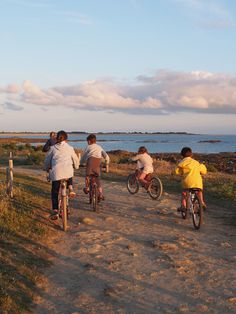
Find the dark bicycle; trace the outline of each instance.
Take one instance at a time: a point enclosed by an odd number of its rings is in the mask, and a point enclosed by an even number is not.
[[[195,229],[199,230],[203,221],[203,207],[200,199],[199,194],[200,189],[195,188],[191,188],[186,191],[186,194],[185,198],[186,202],[186,209],[185,207],[181,207],[180,209],[181,213],[183,219],[186,219],[189,213],[191,214],[193,223]]]
[[[98,188],[98,182],[97,184],[98,175],[96,174],[91,174],[89,177],[89,203],[92,205],[93,211],[97,211],[97,206],[99,201]]]

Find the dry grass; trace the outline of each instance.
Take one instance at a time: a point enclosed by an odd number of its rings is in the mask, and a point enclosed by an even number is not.
[[[28,313],[36,290],[35,282],[40,280],[43,267],[49,265],[47,250],[40,242],[48,235],[48,228],[44,221],[44,210],[48,203],[48,199],[49,193],[47,185],[43,184],[40,180],[23,176],[15,176],[14,200],[11,200],[5,196],[5,183],[0,184],[0,191],[1,195],[0,202],[0,292],[0,313]],[[2,175],[0,179],[4,180]]]

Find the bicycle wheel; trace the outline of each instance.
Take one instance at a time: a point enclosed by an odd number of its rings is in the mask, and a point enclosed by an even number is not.
[[[92,196],[91,194],[92,200],[92,205],[93,211],[96,211],[97,210],[98,198],[98,192],[97,187],[95,184],[92,189]]]
[[[68,214],[67,209],[68,211],[67,206],[67,198],[66,196],[62,196],[62,200],[61,204],[62,208],[61,212],[62,218],[63,230],[66,231],[67,229]]]
[[[160,199],[161,196],[163,191],[163,188],[161,180],[157,177],[152,177],[151,180],[148,190],[148,192],[151,198],[156,200]]]
[[[195,195],[194,199],[193,200],[193,210],[192,217],[194,228],[198,230],[200,227],[202,223],[203,217],[203,210],[201,202],[198,195]]]
[[[136,174],[130,174],[127,179],[127,188],[129,192],[129,193],[134,194],[136,194],[138,192],[139,188],[139,184],[137,179],[135,175]]]

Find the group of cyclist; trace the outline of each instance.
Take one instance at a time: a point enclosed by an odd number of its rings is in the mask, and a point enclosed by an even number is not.
[[[89,179],[90,175],[97,175],[98,193],[99,201],[104,200],[104,196],[100,178],[101,161],[103,157],[108,165],[110,161],[109,156],[101,146],[96,143],[96,134],[90,134],[87,138],[87,146],[82,155],[82,157],[77,155],[73,147],[67,143],[68,138],[68,134],[62,130],[57,133],[53,132],[50,133],[50,138],[43,147],[43,151],[47,153],[45,160],[44,169],[49,173],[50,181],[52,181],[51,195],[52,205],[52,212],[51,219],[55,220],[59,218],[58,207],[58,195],[59,193],[61,180],[67,178],[69,197],[74,197],[76,194],[73,188],[73,183],[74,169],[78,169],[80,164],[86,164],[85,186],[83,190],[85,194],[89,193]],[[193,154],[191,148],[185,147],[180,151],[183,158],[178,164],[174,173],[183,177],[182,183],[183,187],[181,201],[181,206],[178,210],[180,211],[186,207],[186,192],[188,189],[195,188],[199,189],[199,196],[203,207],[206,207],[203,196],[203,188],[202,175],[207,173],[206,166],[193,159]],[[153,159],[148,153],[146,147],[142,146],[138,149],[138,154],[130,159],[133,161],[137,161],[137,175],[139,180],[147,191],[149,188],[149,182],[145,179],[147,175],[153,173]]]

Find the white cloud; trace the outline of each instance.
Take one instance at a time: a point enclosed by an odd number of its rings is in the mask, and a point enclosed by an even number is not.
[[[206,28],[218,28],[235,27],[236,25],[235,21],[229,9],[218,0],[170,0],[188,11],[189,17],[199,26]]]
[[[65,18],[69,21],[72,22],[85,25],[89,25],[92,24],[91,18],[90,20],[88,16],[87,16],[78,12],[70,11],[66,11],[62,12],[57,12],[56,14]]]
[[[136,79],[136,83],[131,85],[119,84],[111,80],[98,80],[86,81],[80,84],[72,86],[53,87],[48,89],[43,89],[29,81],[25,81],[20,90],[14,85],[10,85],[6,88],[0,89],[0,93],[5,95],[5,101],[24,104],[31,104],[38,105],[45,108],[50,107],[56,107],[60,106],[74,109],[89,110],[97,110],[113,112],[125,112],[133,114],[164,114],[178,112],[230,113],[236,114],[236,77],[220,73],[213,73],[201,71],[185,72],[176,72],[164,70],[158,70],[155,75],[149,76],[141,75]],[[16,92],[11,94],[9,90]]]

